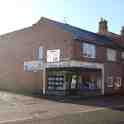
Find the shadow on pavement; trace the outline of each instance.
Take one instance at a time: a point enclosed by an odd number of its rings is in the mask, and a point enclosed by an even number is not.
[[[99,107],[104,107],[117,110],[120,111],[124,111],[124,96],[116,95],[117,96],[114,95],[110,96],[101,96],[85,97],[73,97],[75,96],[69,97],[62,97],[52,96],[51,98],[51,96],[47,98],[50,100],[62,103],[68,103],[82,105],[92,106]]]

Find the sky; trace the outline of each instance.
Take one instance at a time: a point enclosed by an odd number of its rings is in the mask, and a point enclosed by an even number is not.
[[[121,27],[124,26],[124,0],[0,0],[0,34],[2,34],[10,32],[30,26],[38,21],[42,16],[45,17],[62,22],[66,22],[67,23],[93,32],[97,32],[98,30],[98,23],[101,17],[105,18],[108,22],[109,31],[116,33],[120,33]]]

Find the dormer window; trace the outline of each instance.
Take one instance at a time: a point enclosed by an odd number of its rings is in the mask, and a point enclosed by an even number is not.
[[[96,58],[96,46],[93,44],[85,43],[81,43],[81,55],[82,53],[83,57],[90,58]]]

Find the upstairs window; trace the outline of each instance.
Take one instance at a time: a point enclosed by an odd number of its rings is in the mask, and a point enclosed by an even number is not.
[[[37,59],[39,60],[43,60],[43,47],[41,45],[37,50]]]
[[[96,46],[93,44],[86,43],[82,43],[81,46],[81,55],[82,53],[83,57],[90,58],[96,58]]]
[[[116,59],[116,50],[108,48],[107,49],[107,60],[110,61],[116,61],[117,57]]]

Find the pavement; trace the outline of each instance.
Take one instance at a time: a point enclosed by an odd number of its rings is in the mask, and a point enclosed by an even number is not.
[[[55,124],[55,122],[54,120],[58,117],[62,117],[64,115],[79,113],[89,112],[102,110],[106,108],[109,108],[116,109],[119,107],[124,107],[124,96],[113,96],[106,97],[92,98],[76,100],[63,100],[57,101],[34,97],[21,95],[5,92],[0,92],[0,124],[22,124],[22,122],[25,124],[40,124],[41,122],[45,124]],[[57,121],[56,121],[57,124],[59,122]]]

